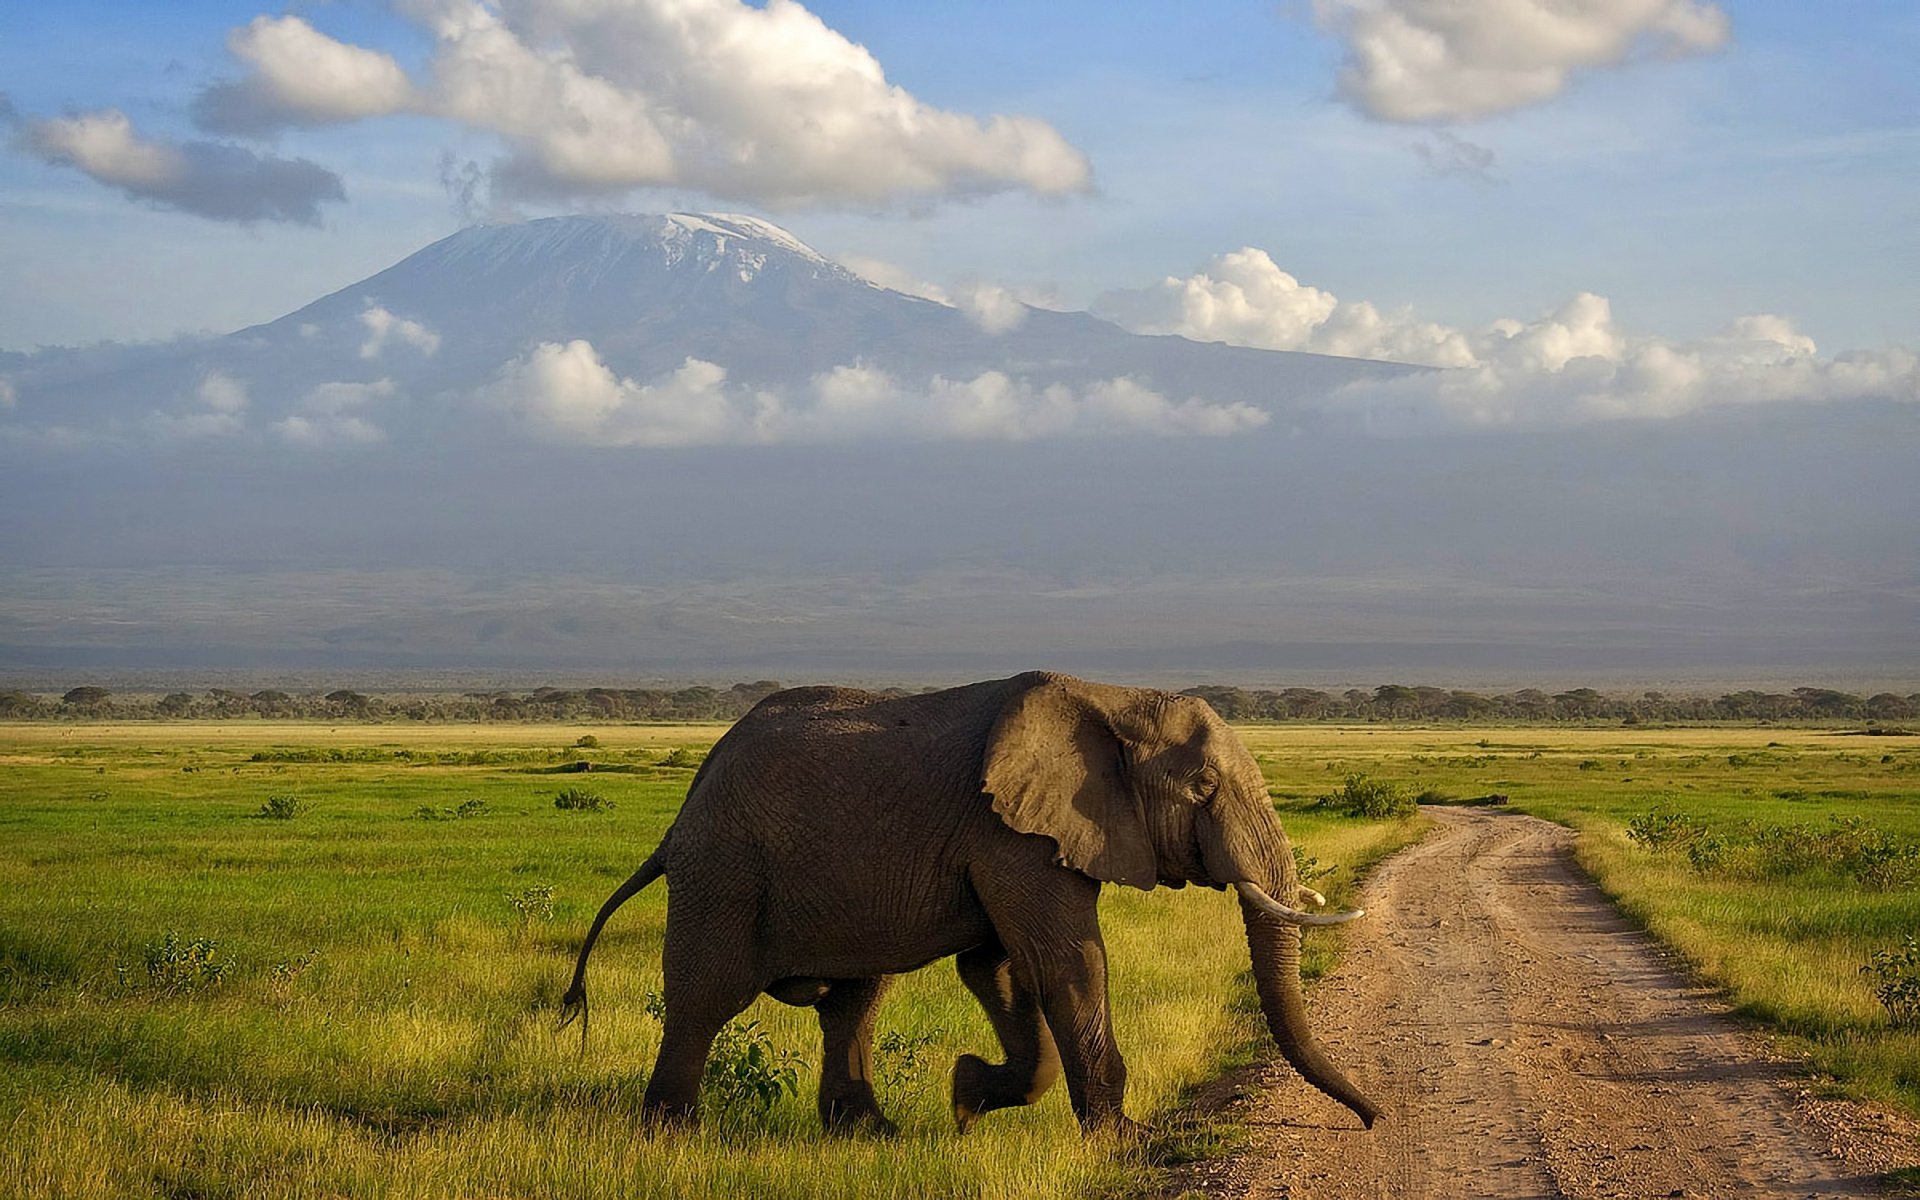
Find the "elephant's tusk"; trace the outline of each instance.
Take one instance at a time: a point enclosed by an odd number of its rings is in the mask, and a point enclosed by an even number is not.
[[[1311,888],[1300,886],[1299,891],[1301,899],[1318,907],[1324,907],[1326,903],[1324,895]]]
[[[1280,904],[1257,885],[1250,881],[1242,880],[1233,884],[1236,890],[1250,903],[1276,917],[1293,924],[1307,926],[1319,926],[1341,924],[1364,915],[1364,908],[1336,914],[1313,914]]]

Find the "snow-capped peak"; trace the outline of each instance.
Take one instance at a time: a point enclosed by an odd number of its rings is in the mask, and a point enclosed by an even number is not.
[[[571,215],[504,224],[471,226],[423,252],[432,261],[486,271],[532,269],[567,261],[591,277],[618,264],[652,257],[670,270],[732,276],[748,283],[778,260],[811,275],[852,280],[856,277],[782,228],[753,216],[713,213]]]
[[[722,213],[671,213],[664,217],[665,221],[693,233],[708,233],[721,237],[733,237],[770,243],[796,255],[821,264],[832,265],[830,261],[788,231],[767,221],[747,215]]]

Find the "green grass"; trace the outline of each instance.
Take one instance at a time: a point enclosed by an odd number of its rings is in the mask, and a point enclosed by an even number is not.
[[[594,955],[591,1044],[551,1028],[579,940],[598,905],[660,839],[717,728],[637,727],[418,728],[239,724],[0,726],[0,1149],[0,1195],[234,1197],[697,1196],[1005,1196],[1104,1194],[1136,1187],[1150,1172],[1137,1154],[1079,1136],[1060,1087],[1033,1109],[991,1114],[964,1139],[953,1134],[944,1094],[955,1053],[996,1053],[985,1018],[945,964],[900,979],[881,1013],[880,1093],[905,1134],[895,1142],[823,1139],[812,1109],[818,1035],[812,1014],[762,999],[745,1015],[803,1060],[798,1094],[688,1134],[641,1134],[638,1105],[660,1032],[645,999],[657,987],[667,890],[654,887],[624,907]],[[1249,1055],[1261,1036],[1233,897],[1201,889],[1147,893],[1112,888],[1103,902],[1118,1036],[1131,1066],[1129,1110],[1148,1119],[1166,1114],[1190,1085]],[[1281,815],[1304,850],[1338,870],[1315,883],[1338,903],[1356,870],[1415,834],[1416,822],[1363,822],[1285,802]],[[556,795],[588,785],[607,807],[556,809]],[[1318,931],[1310,938],[1308,970],[1325,968],[1336,941]],[[1305,768],[1272,773],[1277,791],[1298,790]]]

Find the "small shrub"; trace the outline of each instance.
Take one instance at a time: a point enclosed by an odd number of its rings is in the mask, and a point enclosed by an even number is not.
[[[799,1086],[798,1069],[802,1057],[795,1051],[777,1048],[756,1020],[729,1022],[715,1038],[702,1078],[702,1103],[723,1118],[743,1109],[756,1109],[763,1115],[784,1095],[798,1095]],[[651,989],[644,998],[644,1009],[654,1020],[664,1022],[666,1009],[663,993]]]
[[[1315,879],[1331,874],[1335,867],[1322,865],[1316,857],[1305,853],[1301,846],[1296,845],[1291,847],[1298,881],[1302,884],[1309,884]]]
[[[277,996],[285,998],[295,981],[313,967],[319,956],[318,950],[311,950],[292,959],[271,964],[268,969],[269,984]]]
[[[1695,838],[1702,832],[1701,826],[1689,815],[1674,810],[1662,805],[1629,820],[1627,828],[1628,838],[1652,850],[1661,850],[1682,844]]]
[[[290,820],[298,816],[309,808],[306,802],[296,795],[290,794],[269,795],[255,815],[263,819]]]
[[[663,757],[659,764],[664,767],[681,768],[693,767],[696,763],[695,755],[684,747],[676,747]]]
[[[575,747],[585,749],[599,749],[600,743],[596,736],[588,734],[580,736],[574,743]]]
[[[742,1109],[753,1109],[764,1115],[784,1095],[798,1095],[800,1055],[795,1051],[777,1048],[769,1034],[760,1028],[758,1020],[729,1022],[716,1037],[703,1076],[703,1099],[724,1117]]]
[[[1910,933],[1899,947],[1875,951],[1860,973],[1874,976],[1874,993],[1888,1013],[1891,1023],[1898,1028],[1920,1028],[1920,940]]]
[[[913,1036],[891,1029],[882,1032],[873,1042],[876,1081],[881,1094],[898,1104],[924,1090],[937,1067],[945,1065],[938,1052],[938,1043],[945,1030],[941,1029]]]
[[[1318,805],[1337,809],[1349,816],[1371,819],[1405,818],[1417,812],[1415,800],[1398,785],[1390,781],[1370,779],[1363,774],[1349,774],[1344,780],[1340,791],[1321,798]]]
[[[432,805],[423,805],[417,808],[414,814],[417,819],[428,821],[441,821],[455,819],[468,819],[484,815],[489,811],[489,806],[484,800],[477,798],[469,798],[453,808],[436,807]]]
[[[505,893],[506,901],[515,912],[522,927],[528,926],[536,919],[544,921],[552,919],[554,913],[553,904],[554,888],[552,884],[537,884],[519,891]]]
[[[183,940],[176,931],[169,930],[159,942],[144,947],[144,962],[149,987],[166,994],[188,993],[219,985],[232,966],[231,960],[218,957],[216,942],[206,938]]]
[[[600,794],[587,789],[570,787],[559,792],[554,801],[554,807],[564,810],[600,812],[610,810],[616,806]]]
[[[1700,874],[1711,874],[1722,870],[1727,864],[1731,847],[1727,839],[1717,832],[1701,831],[1684,842],[1684,851],[1691,867]]]
[[[1421,805],[1445,805],[1453,803],[1453,797],[1437,788],[1428,787],[1422,790],[1415,798],[1415,803]]]

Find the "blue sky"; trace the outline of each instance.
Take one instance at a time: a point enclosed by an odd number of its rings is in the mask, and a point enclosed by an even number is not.
[[[1082,186],[1060,189],[1009,170],[1001,181],[882,196],[713,195],[698,182],[517,196],[500,211],[718,209],[766,214],[829,253],[874,262],[943,288],[977,279],[1072,308],[1202,270],[1212,257],[1255,246],[1303,284],[1452,327],[1539,318],[1583,291],[1607,296],[1621,326],[1671,339],[1700,338],[1749,313],[1782,314],[1826,352],[1915,343],[1920,294],[1920,10],[1904,0],[1844,4],[1722,3],[1726,36],[1683,44],[1653,38],[1619,64],[1576,68],[1553,94],[1425,121],[1394,120],[1339,92],[1338,72],[1360,39],[1300,5],[1202,4],[1174,6],[809,4],[827,28],[870,51],[892,82],[929,108],[981,119],[1011,113],[1041,121],[1090,168]],[[442,181],[444,161],[486,168],[504,153],[499,130],[438,115],[383,115],[246,137],[194,128],[193,101],[205,86],[247,75],[226,39],[256,17],[294,14],[335,41],[387,53],[417,81],[436,48],[415,6],[68,3],[10,5],[0,17],[0,84],[16,112],[11,152],[0,156],[0,348],[228,330],[273,317],[377,270],[463,223]],[[32,141],[35,123],[115,109],[138,139],[235,143],[258,155],[307,160],[338,176],[346,201],[319,203],[316,225],[276,219],[214,219],[107,186]]]

